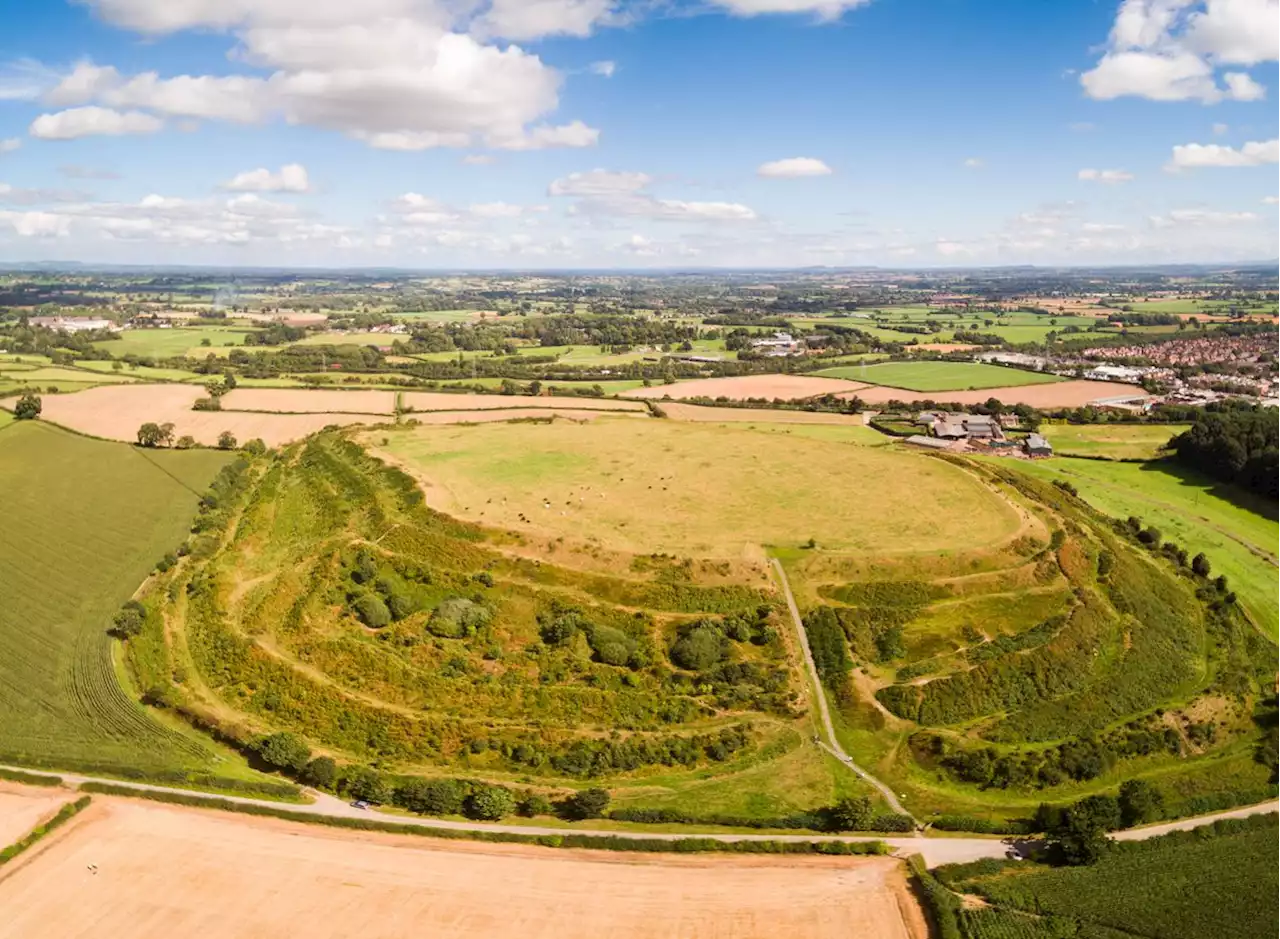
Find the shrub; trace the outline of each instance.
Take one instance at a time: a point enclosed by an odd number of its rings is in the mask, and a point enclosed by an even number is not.
[[[39,396],[31,392],[27,392],[20,397],[14,408],[14,415],[16,420],[33,420],[38,418],[42,410],[42,402]]]
[[[554,811],[554,807],[549,799],[543,795],[531,795],[520,801],[517,807],[517,813],[523,817],[530,817],[551,815]]]
[[[828,810],[829,828],[835,831],[855,831],[868,830],[873,817],[873,807],[870,798],[863,796],[843,799]]]
[[[1118,798],[1121,824],[1126,828],[1158,820],[1164,816],[1164,797],[1161,791],[1146,781],[1139,779],[1126,780],[1121,786]]]
[[[303,769],[301,776],[303,782],[314,787],[327,789],[333,786],[337,778],[337,764],[331,757],[321,756],[310,760]]]
[[[472,635],[488,623],[491,617],[491,611],[484,605],[462,597],[454,597],[444,601],[434,609],[427,623],[427,629],[434,634],[446,638],[462,638]]]
[[[562,812],[565,818],[575,820],[584,820],[602,817],[610,804],[610,795],[607,790],[600,788],[592,788],[576,793],[562,802]]]
[[[358,618],[368,627],[377,629],[389,625],[392,619],[392,614],[387,605],[377,594],[365,593],[358,596],[353,603],[352,607]]]
[[[280,732],[266,737],[259,741],[255,749],[262,760],[274,768],[300,774],[307,765],[310,758],[310,749],[304,741],[290,732]]]
[[[381,805],[391,800],[391,788],[380,774],[368,767],[357,766],[349,768],[343,780],[344,789],[351,798]]]
[[[414,779],[398,788],[396,794],[396,804],[420,814],[441,815],[453,815],[461,812],[466,792],[465,788],[460,782],[450,779]]]
[[[690,629],[673,644],[670,650],[670,657],[673,663],[679,667],[691,671],[702,671],[712,668],[724,658],[727,650],[724,635],[713,625],[701,623]]]
[[[514,812],[516,804],[514,796],[507,788],[492,786],[481,786],[464,799],[463,812],[469,818],[476,820],[497,821]]]
[[[145,619],[145,608],[139,601],[131,600],[125,603],[113,618],[113,633],[124,640],[139,635],[142,631]]]

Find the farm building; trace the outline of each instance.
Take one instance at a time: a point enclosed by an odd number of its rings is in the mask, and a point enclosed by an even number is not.
[[[50,316],[32,317],[28,320],[29,325],[69,333],[97,330],[119,331],[119,327],[111,320],[101,318]]]
[[[954,413],[938,414],[926,412],[919,416],[917,422],[926,424],[931,430],[934,437],[952,440],[975,439],[1003,439],[1003,432],[997,418],[985,415],[976,415],[964,413]],[[927,421],[926,416],[932,419]]]
[[[1026,438],[1024,443],[1024,447],[1028,456],[1041,456],[1043,457],[1052,456],[1053,452],[1052,447],[1048,440],[1039,434],[1033,433]]]
[[[917,446],[928,449],[941,450],[951,449],[952,445],[951,441],[919,435],[915,435],[905,439],[905,443],[910,445]]]

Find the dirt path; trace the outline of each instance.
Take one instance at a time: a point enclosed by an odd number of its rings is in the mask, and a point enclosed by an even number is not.
[[[772,563],[785,597],[792,620],[798,635],[817,704],[821,723],[827,737],[820,745],[848,767],[857,775],[880,792],[892,810],[915,820],[900,802],[890,787],[855,764],[851,756],[843,750],[836,736],[825,694],[820,681],[801,617],[784,570],[780,562],[775,558]]]

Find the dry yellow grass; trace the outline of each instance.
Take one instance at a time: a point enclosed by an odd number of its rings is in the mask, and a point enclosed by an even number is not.
[[[658,404],[669,420],[702,423],[759,423],[825,424],[855,426],[864,426],[865,422],[861,415],[758,408],[720,407],[664,402]]]
[[[637,388],[623,393],[623,397],[654,399],[669,397],[674,400],[702,397],[712,398],[723,397],[735,400],[744,400],[752,398],[796,400],[821,395],[855,391],[866,386],[862,383],[830,378],[774,374],[768,374],[691,380],[644,388]]]
[[[464,394],[421,392],[407,392],[403,394],[403,405],[417,412],[505,409],[528,409],[644,411],[642,403],[621,401],[607,398]]]
[[[363,936],[372,939],[488,939],[492,937],[542,937],[560,939],[681,939],[867,936],[883,939],[924,939],[923,920],[907,890],[901,862],[890,858],[675,857],[432,841],[410,836],[341,832],[302,824],[99,798],[74,823],[0,881],[0,938],[129,936],[134,939]]]
[[[391,391],[362,390],[256,389],[237,389],[222,397],[222,407],[229,410],[293,413],[351,413],[391,416],[395,409],[395,393]]]
[[[588,426],[571,422],[423,428],[363,435],[423,480],[427,503],[444,512],[496,528],[573,541],[597,541],[607,548],[634,553],[675,552],[691,556],[734,558],[759,555],[759,545],[796,546],[813,536],[824,548],[849,551],[957,551],[986,546],[1011,535],[1019,523],[1015,510],[965,473],[948,464],[902,448],[871,446],[814,436],[758,431],[740,425],[603,419]]]

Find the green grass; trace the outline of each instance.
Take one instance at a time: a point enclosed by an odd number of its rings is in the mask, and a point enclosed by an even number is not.
[[[173,550],[186,536],[198,496],[229,457],[216,451],[143,453],[131,447],[81,437],[39,422],[21,422],[0,435],[0,490],[5,493],[4,522],[0,536],[0,580],[4,598],[0,606],[0,755],[52,766],[86,762],[123,767],[205,767],[212,760],[212,748],[187,735],[162,727],[120,689],[112,661],[111,618],[165,552]]]
[[[963,935],[969,939],[1087,936],[1156,939],[1272,939],[1280,928],[1276,900],[1279,863],[1275,814],[1224,823],[1153,839],[1119,845],[1094,866],[1053,868],[1042,865],[1004,865],[998,873],[964,877],[965,866],[940,867],[936,874],[962,892],[978,894],[996,907],[976,915],[962,913]]]
[[[95,348],[108,352],[116,359],[128,354],[161,358],[189,355],[202,357],[209,352],[227,345],[242,346],[246,335],[254,330],[242,327],[203,327],[179,327],[168,329],[132,329],[121,332],[118,339],[108,340],[94,343]],[[201,346],[203,339],[208,339],[212,346],[207,348]]]
[[[1065,458],[1034,462],[1008,461],[1015,469],[1041,478],[1066,480],[1077,488],[1082,498],[1101,511],[1121,520],[1133,514],[1158,527],[1166,540],[1176,541],[1192,554],[1203,552],[1213,565],[1214,574],[1226,574],[1243,607],[1263,632],[1274,640],[1280,626],[1276,566],[1267,556],[1275,557],[1280,530],[1274,505],[1165,461],[1142,464],[1106,462]]]
[[[139,379],[150,381],[209,381],[211,377],[186,370],[160,367],[132,366],[127,363],[119,363],[112,361],[84,360],[77,362],[77,368],[95,372],[100,372],[108,376]],[[123,365],[119,370],[114,367],[118,364]]]
[[[10,371],[0,363],[0,379],[5,379],[20,384],[42,387],[51,386],[70,386],[126,383],[135,380],[125,372],[115,373],[97,373],[75,368],[51,366]]]
[[[1189,425],[1126,424],[1071,425],[1059,424],[1043,424],[1039,430],[1053,445],[1055,453],[1061,456],[1090,456],[1114,459],[1154,459],[1173,437],[1188,429]]]
[[[830,377],[864,381],[877,385],[919,392],[955,391],[1007,387],[1055,382],[1063,380],[1056,376],[979,363],[918,361],[883,363],[867,366],[848,366],[822,370],[816,374]]]

